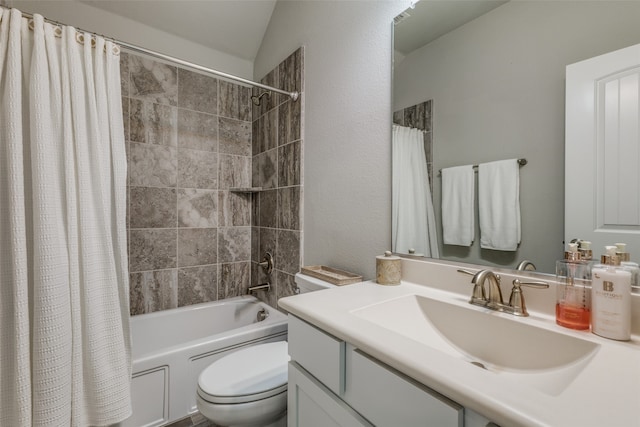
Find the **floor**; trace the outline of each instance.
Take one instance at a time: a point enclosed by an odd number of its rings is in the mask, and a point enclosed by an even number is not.
[[[214,424],[199,413],[195,413],[190,416],[178,421],[168,425],[167,427],[216,427],[216,425]]]

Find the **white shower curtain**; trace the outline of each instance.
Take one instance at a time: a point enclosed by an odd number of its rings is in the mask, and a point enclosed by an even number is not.
[[[431,195],[423,137],[423,132],[417,129],[393,125],[392,148],[392,251],[400,253],[408,253],[409,249],[414,249],[416,254],[420,254],[428,257],[438,258],[439,254],[433,205]]]
[[[16,10],[0,9],[0,425],[10,427],[107,425],[124,419],[131,413],[130,394],[130,342],[128,316],[128,282],[125,219],[125,201],[126,161],[121,104],[118,47],[103,39],[77,33],[73,28],[48,25],[37,14],[31,23]]]

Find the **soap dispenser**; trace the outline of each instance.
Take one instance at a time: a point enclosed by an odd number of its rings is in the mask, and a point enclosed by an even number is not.
[[[603,337],[618,340],[626,341],[630,339],[631,319],[631,285],[632,273],[620,265],[620,258],[616,253],[618,248],[614,246],[605,246],[606,253],[601,258],[601,263],[592,268],[592,332]]]
[[[591,308],[591,296],[589,288],[591,280],[591,264],[583,259],[576,242],[571,242],[568,246],[564,259],[556,262],[557,297],[556,310],[556,323],[561,326],[578,330],[588,330],[590,326]]]

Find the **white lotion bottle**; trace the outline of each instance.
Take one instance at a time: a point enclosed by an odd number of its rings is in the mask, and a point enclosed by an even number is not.
[[[632,273],[620,266],[620,259],[616,252],[616,246],[606,246],[606,255],[602,255],[602,263],[593,267],[592,271],[591,320],[593,333],[606,338],[624,341],[630,340],[631,334],[631,285]]]

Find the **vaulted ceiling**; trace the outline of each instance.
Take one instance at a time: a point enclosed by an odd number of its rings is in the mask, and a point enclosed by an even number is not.
[[[128,18],[222,52],[251,61],[255,60],[277,0],[80,0],[84,3]]]

